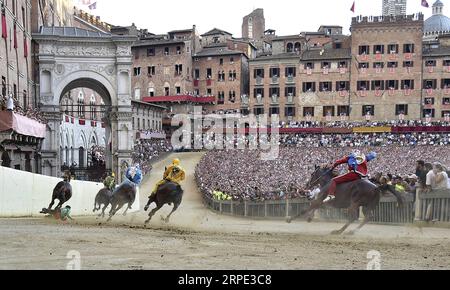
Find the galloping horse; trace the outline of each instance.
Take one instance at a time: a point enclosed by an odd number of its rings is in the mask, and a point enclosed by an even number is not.
[[[71,179],[71,178],[70,174],[66,172],[64,176],[64,181],[59,182],[55,187],[53,191],[52,198],[52,200],[47,210],[51,211],[56,199],[60,200],[59,201],[59,202],[55,209],[60,209],[64,203],[65,203],[71,199],[72,195],[72,187],[70,183]]]
[[[102,188],[98,193],[95,199],[94,208],[93,212],[95,212],[101,209],[103,210],[99,216],[100,217],[104,217],[106,208],[108,207],[111,201],[112,197],[113,196],[112,191],[107,188]],[[101,207],[103,204],[103,208]]]
[[[125,216],[128,210],[132,209],[132,205],[135,201],[137,189],[135,184],[127,180],[120,185],[120,186],[116,188],[112,194],[111,201],[110,200],[111,205],[111,209],[109,214],[108,223],[116,213],[127,203],[127,207],[123,214]]]
[[[154,202],[157,207],[150,212],[148,220],[144,223],[148,224],[156,212],[162,208],[165,204],[174,205],[173,209],[167,217],[162,220],[168,223],[171,215],[177,210],[182,201],[183,191],[180,185],[176,183],[169,181],[159,187],[155,195],[149,197],[149,201],[148,202],[144,209],[146,211],[148,210],[150,205]]]
[[[349,217],[347,224],[339,230],[331,232],[337,235],[342,234],[357,218],[359,208],[362,207],[364,218],[363,222],[358,226],[357,231],[369,222],[373,215],[373,212],[380,200],[381,194],[386,191],[391,192],[396,198],[399,205],[403,205],[403,198],[400,193],[390,187],[379,187],[366,179],[360,179],[355,181],[338,185],[336,191],[336,198],[325,205],[340,209],[348,209]],[[321,190],[316,200],[312,201],[310,208],[293,218],[295,219],[301,216],[308,216],[308,222],[311,222],[315,211],[324,205],[323,201],[327,197],[329,187],[334,176],[333,172],[330,168],[316,166],[315,172],[311,175],[311,179],[306,186],[310,189],[319,185]],[[288,218],[287,222],[291,222],[292,218]]]

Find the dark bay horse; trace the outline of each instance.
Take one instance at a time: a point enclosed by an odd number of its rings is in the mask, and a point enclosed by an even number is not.
[[[52,200],[47,210],[51,211],[56,199],[60,200],[59,201],[59,202],[55,209],[60,209],[64,203],[65,203],[71,199],[72,195],[72,187],[70,183],[71,179],[71,178],[70,174],[65,174],[64,179],[64,181],[59,182],[55,187],[53,191],[52,198]]]
[[[399,205],[403,205],[403,198],[400,193],[391,187],[380,187],[365,179],[361,179],[355,181],[338,185],[336,191],[336,198],[325,205],[340,209],[348,209],[349,219],[347,223],[339,230],[331,232],[334,234],[342,234],[358,217],[359,208],[362,207],[364,218],[363,222],[358,226],[357,231],[369,222],[373,215],[373,211],[379,203],[382,194],[387,190],[395,196]],[[321,191],[316,200],[314,200],[309,208],[294,219],[303,216],[308,216],[308,222],[311,222],[315,211],[324,205],[323,201],[327,197],[329,188],[334,175],[331,169],[324,167],[316,167],[316,169],[307,185],[309,189],[320,185]],[[293,218],[288,218],[289,223]]]
[[[123,215],[125,216],[127,212],[131,207],[135,201],[137,191],[136,186],[133,182],[127,180],[117,187],[112,194],[111,201],[111,209],[109,215],[108,221],[110,221],[115,214],[127,203],[127,207]]]
[[[165,204],[169,204],[169,205],[173,204],[173,208],[171,212],[167,217],[162,220],[168,223],[171,215],[177,210],[182,201],[183,191],[180,185],[176,183],[172,182],[167,182],[160,186],[154,196],[150,196],[147,204],[143,210],[147,211],[152,203],[156,203],[156,207],[149,214],[149,219],[144,223],[148,224],[156,212],[162,208]]]
[[[104,217],[106,208],[108,207],[111,202],[112,196],[113,196],[112,191],[107,188],[104,188],[100,190],[96,196],[94,205],[94,209],[93,212],[95,212],[101,209],[102,209],[102,213],[98,216],[100,217]],[[100,207],[103,205],[103,208]]]

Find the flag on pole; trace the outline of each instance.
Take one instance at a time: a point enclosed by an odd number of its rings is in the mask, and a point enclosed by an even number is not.
[[[357,1],[354,1],[352,6],[351,7],[350,11],[351,10],[354,14],[355,10],[355,2]]]
[[[95,2],[93,3],[87,7],[91,10],[93,10],[97,9],[97,5],[96,7],[97,3],[98,2]]]
[[[427,1],[428,0],[422,0],[421,3],[422,6],[426,8],[429,8],[430,7]]]

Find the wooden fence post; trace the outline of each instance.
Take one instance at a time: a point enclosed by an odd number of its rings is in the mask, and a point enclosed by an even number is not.
[[[419,187],[419,189],[416,189],[415,209],[415,221],[421,221],[422,212],[421,214],[422,207],[422,203],[421,198],[422,191]]]
[[[247,217],[248,216],[248,212],[247,201],[244,201],[244,216]]]
[[[230,208],[231,206],[230,211],[231,215],[234,215],[234,203],[232,199],[231,201]]]
[[[267,208],[267,202],[265,199],[264,204],[264,216],[266,219],[268,215]]]

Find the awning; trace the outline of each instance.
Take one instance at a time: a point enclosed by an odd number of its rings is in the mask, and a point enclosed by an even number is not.
[[[34,120],[24,116],[15,113],[10,111],[0,111],[0,132],[4,132],[7,131],[12,130],[17,133],[26,136],[30,136],[38,138],[45,138],[46,129],[46,125]]]

